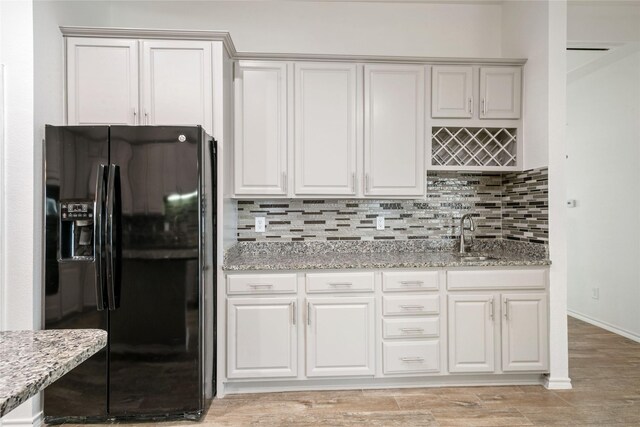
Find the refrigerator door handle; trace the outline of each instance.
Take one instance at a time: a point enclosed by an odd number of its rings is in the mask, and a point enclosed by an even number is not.
[[[94,246],[95,268],[96,307],[99,312],[105,309],[104,293],[104,273],[103,235],[104,231],[103,228],[104,224],[103,217],[104,215],[103,208],[106,165],[100,164],[98,167],[96,182],[94,213]]]
[[[114,217],[117,217],[116,206],[116,183],[119,173],[119,167],[112,163],[109,168],[107,183],[106,200],[106,224],[104,232],[104,236],[106,253],[106,276],[108,309],[112,311],[117,308],[115,290],[117,285],[116,282],[118,278],[116,261],[120,261],[117,258],[117,237],[114,245],[114,232],[117,232],[114,226]]]

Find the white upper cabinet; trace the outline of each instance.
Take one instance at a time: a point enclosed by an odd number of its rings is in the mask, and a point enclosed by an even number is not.
[[[84,38],[67,38],[67,124],[74,125],[200,125],[210,134],[213,130],[213,106],[212,43],[204,41],[170,40],[147,40]]]
[[[522,294],[502,294],[502,368],[504,372],[519,371],[543,371],[548,369],[548,334],[547,293]]]
[[[479,117],[482,119],[518,119],[521,115],[521,86],[522,74],[521,67],[480,67],[480,111]]]
[[[497,66],[493,67],[477,66],[431,66],[431,117],[445,119],[464,118],[487,119],[519,119],[521,115],[522,68],[518,66]]]
[[[359,81],[356,64],[328,63],[295,63],[295,70],[294,110],[295,122],[294,141],[295,195],[355,195],[357,186],[357,145],[362,130],[357,125],[357,89]]]
[[[202,125],[208,133],[212,132],[213,103],[212,84],[212,46],[210,42],[186,41],[153,40],[142,42],[142,90],[141,94],[143,119],[142,124],[159,125]]]
[[[473,67],[469,66],[433,66],[432,71],[431,116],[434,118],[471,118],[473,115],[474,104],[473,95]]]
[[[424,156],[424,138],[425,68],[421,65],[401,65],[382,64],[378,65],[365,65],[364,70],[364,144],[365,196],[389,196],[393,197],[424,196],[425,177]]]
[[[237,65],[235,76],[235,133],[234,164],[234,186],[236,195],[287,195],[287,64],[282,62],[258,61],[240,61]]]
[[[88,38],[68,38],[67,43],[67,121],[69,125],[103,125],[108,124],[131,125],[138,124],[138,44],[137,40]]]

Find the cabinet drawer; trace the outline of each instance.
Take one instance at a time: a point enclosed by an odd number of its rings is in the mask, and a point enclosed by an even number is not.
[[[229,275],[227,278],[227,290],[228,294],[260,294],[283,293],[295,293],[297,290],[297,278],[296,274],[243,274],[241,275]]]
[[[359,292],[372,292],[374,289],[374,273],[328,273],[306,274],[306,288],[307,292],[312,293]]]
[[[401,342],[383,342],[383,370],[384,374],[406,373],[427,372],[440,372],[440,357],[439,340],[431,340],[427,341]]]
[[[439,295],[413,295],[409,296],[383,296],[383,315],[413,315],[438,314],[440,310],[439,311],[440,300]]]
[[[447,271],[447,288],[450,290],[475,289],[501,289],[505,288],[514,289],[544,289],[546,285],[546,281],[547,269],[536,269],[534,270],[474,270],[452,271]]]
[[[439,288],[438,271],[418,271],[414,272],[409,271],[405,272],[383,272],[383,291],[404,291],[427,290],[438,290]]]
[[[396,319],[383,319],[383,338],[402,338],[413,337],[417,338],[430,337],[439,337],[439,318],[411,318],[407,319],[403,318],[398,318]]]

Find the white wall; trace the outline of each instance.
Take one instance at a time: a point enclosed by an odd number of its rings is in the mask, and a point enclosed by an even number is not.
[[[96,25],[105,25],[108,14],[99,12],[97,5],[88,6],[78,2],[33,2],[29,0],[14,1],[0,1],[0,62],[4,64],[5,84],[5,129],[2,153],[3,190],[1,203],[4,217],[1,229],[2,253],[0,293],[3,297],[0,306],[0,326],[4,329],[40,329],[42,320],[42,240],[42,144],[45,123],[62,124],[63,65],[63,45],[58,19]],[[28,425],[41,419],[41,397],[36,396],[3,418],[2,425]]]
[[[567,314],[566,220],[565,199],[565,141],[566,33],[566,2],[562,0],[544,1],[527,0],[523,1],[508,1],[503,3],[502,20],[502,55],[528,58],[524,72],[524,91],[525,95],[523,108],[524,126],[524,168],[529,169],[545,166],[549,166],[549,214],[550,256],[552,263],[550,270],[550,373],[547,383],[548,388],[571,388],[568,375]]]
[[[549,178],[549,252],[552,263],[550,271],[550,373],[546,384],[548,388],[563,389],[571,388],[568,363],[567,288],[567,277],[566,190],[566,62],[567,6],[566,1],[553,0],[549,2],[548,71],[548,156]]]
[[[503,3],[502,22],[503,33],[502,42],[502,54],[507,57],[523,57],[528,59],[524,68],[523,103],[524,127],[524,166],[526,170],[548,165],[549,113],[549,33],[548,16],[549,10],[547,2],[535,1],[519,1]]]
[[[577,200],[577,208],[568,210],[570,225],[568,230],[569,264],[569,310],[573,315],[634,339],[640,341],[640,236],[640,230],[631,224],[640,218],[640,192],[637,187],[640,177],[637,166],[640,160],[640,24],[640,2],[571,3],[568,12],[568,40],[572,43],[613,45],[614,49],[602,55],[593,57],[591,62],[581,61],[581,65],[568,74],[568,197]],[[593,288],[599,289],[599,299],[592,298]]]
[[[36,99],[35,112],[36,139],[41,141],[44,136],[44,124],[63,125],[64,44],[58,25],[107,26],[109,21],[109,4],[104,2],[52,1],[36,1],[33,8],[34,22],[35,92]]]
[[[4,163],[5,139],[5,86],[4,67],[5,59],[3,55],[3,41],[6,36],[0,27],[0,331],[5,330],[5,319],[6,315],[5,304],[5,257],[6,252],[4,251],[6,223],[5,222],[5,181],[4,177],[5,169]],[[3,8],[0,2],[0,26],[2,25]]]
[[[595,42],[624,42],[640,40],[640,1],[634,0],[624,2],[608,0],[604,1],[595,1],[570,1],[567,9],[568,21],[568,41]]]
[[[33,5],[31,0],[17,1],[2,1],[0,8],[0,62],[4,64],[5,84],[5,128],[3,154],[4,189],[2,205],[9,208],[2,226],[3,256],[2,284],[4,288],[4,302],[0,308],[4,329],[34,329],[40,325],[40,283],[37,270],[33,268],[36,257],[34,245],[38,227],[34,227],[34,124],[33,120],[34,102],[33,78],[34,74],[33,53]],[[40,400],[36,397],[2,419],[3,425],[30,424],[38,418]]]
[[[111,26],[127,27],[214,29],[229,31],[239,51],[335,54],[364,54],[377,55],[467,57],[499,57],[501,52],[501,6],[497,4],[450,4],[402,2],[235,1],[175,1],[163,2],[135,1],[112,1],[111,6]]]

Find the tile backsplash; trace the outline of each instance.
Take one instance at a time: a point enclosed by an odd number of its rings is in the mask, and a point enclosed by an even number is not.
[[[537,243],[548,243],[548,171],[546,167],[527,171],[520,173],[511,173],[503,175],[502,222],[503,239],[516,240]]]
[[[427,200],[373,200],[361,199],[339,200],[329,199],[323,200],[301,199],[238,200],[238,241],[315,241],[449,239],[457,238],[459,231],[459,218],[466,213],[473,213],[477,227],[474,237],[482,239],[495,239],[505,237],[515,240],[546,242],[546,205],[539,205],[541,193],[546,197],[546,170],[531,170],[537,184],[532,185],[526,172],[522,174],[481,173],[467,172],[428,172],[427,177]],[[507,194],[510,211],[515,217],[506,219],[509,226],[509,236],[504,236],[504,206]],[[257,233],[253,230],[256,216],[266,216],[266,233]],[[375,221],[378,215],[385,217],[385,231],[376,230]],[[524,230],[521,218],[526,218],[530,224],[536,227],[535,231]],[[536,192],[532,197],[522,192],[527,189]],[[524,216],[527,209],[532,209],[532,217]]]

